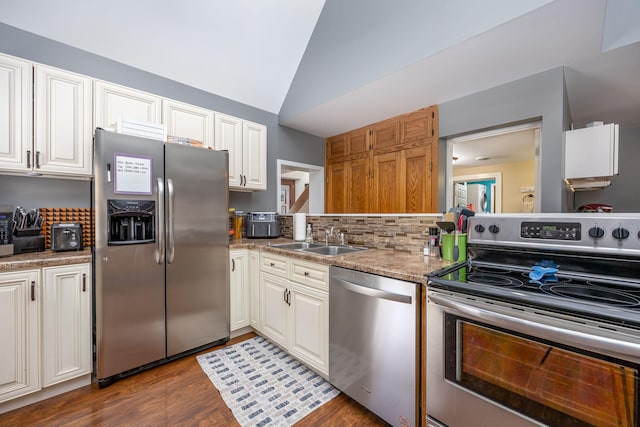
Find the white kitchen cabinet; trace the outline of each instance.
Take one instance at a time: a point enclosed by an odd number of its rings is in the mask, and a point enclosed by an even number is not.
[[[266,190],[267,186],[267,174],[266,170],[267,160],[267,154],[266,150],[267,144],[267,128],[263,125],[244,120],[243,123],[243,138],[242,149],[243,167],[244,183],[243,188],[249,190]]]
[[[40,299],[39,295],[40,277],[40,270],[27,270],[16,272],[0,273],[0,349],[0,403],[5,401],[34,392],[40,389]]]
[[[65,266],[47,267],[43,269],[43,277],[44,281],[42,301],[43,319],[43,377],[44,387],[74,378],[91,372],[91,348],[92,344],[91,329],[91,276],[89,263]]]
[[[171,136],[189,138],[201,142],[207,147],[214,148],[214,111],[177,101],[166,99],[162,99],[162,123],[167,126],[167,134]]]
[[[162,123],[161,111],[162,103],[162,98],[152,94],[133,89],[107,82],[95,80],[94,93],[95,98],[94,107],[94,125],[103,129],[116,132],[116,124],[118,119],[138,121],[139,122]]]
[[[27,162],[31,162],[32,151],[32,64],[14,57],[0,54],[0,170],[25,172],[28,168]]]
[[[260,316],[262,324],[262,333],[319,373],[328,375],[328,335],[329,317],[328,266],[268,253],[261,253],[260,294]]]
[[[230,263],[230,329],[233,331],[250,325],[250,272],[249,263],[250,265],[249,251],[244,248],[239,250],[233,250],[229,251]]]
[[[261,314],[262,332],[273,341],[285,349],[288,349],[288,326],[289,310],[287,302],[287,298],[289,289],[289,283],[287,279],[269,274],[263,272],[260,277],[260,292]]]
[[[267,143],[266,126],[216,112],[215,117],[215,149],[220,150],[227,150],[229,154],[229,186],[231,190],[249,191],[254,190],[266,190],[266,174],[267,156],[266,149]]]
[[[48,174],[90,176],[92,171],[92,138],[93,134],[92,117],[92,78],[41,65],[35,65],[34,148],[33,171]]]
[[[6,56],[0,54],[0,170],[63,176],[90,176],[92,168],[92,80],[88,77],[50,67],[39,65]],[[35,70],[33,82],[31,69]]]
[[[260,320],[259,287],[259,279],[260,275],[259,271],[260,265],[260,252],[256,250],[249,250],[249,277],[250,299],[250,326],[259,331],[263,330]]]

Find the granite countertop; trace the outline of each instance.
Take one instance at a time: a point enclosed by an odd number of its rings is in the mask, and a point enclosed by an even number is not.
[[[439,270],[453,264],[453,261],[446,261],[438,257],[427,257],[420,255],[415,255],[405,252],[391,250],[373,249],[335,256],[323,256],[307,252],[277,248],[270,245],[282,243],[292,243],[291,239],[278,238],[280,239],[247,239],[231,240],[230,249],[256,249],[306,260],[321,264],[337,266],[374,274],[422,284],[426,284],[426,274]]]
[[[20,270],[23,269],[65,265],[85,263],[90,263],[92,260],[91,248],[87,248],[80,251],[73,251],[55,252],[51,250],[14,255],[0,258],[0,271]]]

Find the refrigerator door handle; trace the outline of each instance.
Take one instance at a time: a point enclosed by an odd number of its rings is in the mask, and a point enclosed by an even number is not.
[[[157,238],[156,261],[159,264],[164,264],[165,260],[165,218],[164,214],[165,210],[164,203],[164,183],[162,178],[157,178],[157,186],[158,190],[157,195],[158,210],[157,217]]]
[[[175,256],[175,249],[174,226],[174,188],[172,179],[167,179],[168,208],[167,237],[168,240],[167,245],[167,261],[169,264],[173,263]]]

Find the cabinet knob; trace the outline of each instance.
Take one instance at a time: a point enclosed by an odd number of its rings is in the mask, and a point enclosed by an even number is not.
[[[309,272],[305,271],[304,274],[304,276],[308,277],[310,274]]]

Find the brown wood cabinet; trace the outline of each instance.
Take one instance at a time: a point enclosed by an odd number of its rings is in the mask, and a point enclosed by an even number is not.
[[[326,139],[326,179],[325,208],[327,213],[428,213],[437,211],[437,106],[433,106],[383,121]]]

